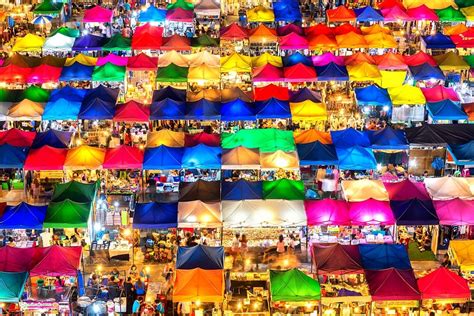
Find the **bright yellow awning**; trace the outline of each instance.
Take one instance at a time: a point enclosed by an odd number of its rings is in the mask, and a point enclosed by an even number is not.
[[[85,55],[81,53],[82,54],[79,54],[73,58],[67,58],[65,64],[65,66],[70,66],[76,62],[77,62],[80,64],[87,66],[95,66],[97,62],[97,58],[95,57]]]
[[[176,132],[164,129],[162,130],[148,133],[147,142],[147,147],[157,147],[163,145],[170,147],[184,147],[185,141],[185,132]]]
[[[440,55],[433,56],[433,57],[439,66],[441,70],[446,71],[457,71],[466,70],[470,69],[470,67],[464,59],[456,53],[450,51],[444,54]]]
[[[389,88],[401,86],[405,81],[407,73],[407,71],[406,70],[396,71],[392,71],[382,70],[380,71],[381,75],[382,79],[381,78],[380,84],[382,88]]]
[[[467,31],[468,31],[468,29],[465,24],[461,23],[460,23],[453,26],[446,26],[443,30],[443,34],[450,36],[453,35],[458,35]]]
[[[291,152],[286,152],[279,150],[275,152],[271,153],[260,153],[260,164],[262,169],[299,169],[299,159],[297,153],[293,151]]]
[[[42,37],[34,34],[29,33],[25,36],[20,38],[16,38],[16,41],[12,49],[13,52],[20,51],[30,52],[35,51],[41,51],[43,46],[45,42],[45,38]]]
[[[252,69],[251,64],[251,58],[252,57],[243,55],[236,53],[233,54],[225,57],[221,57],[220,61],[221,67],[221,73],[236,72],[251,72]]]
[[[345,180],[341,183],[344,195],[346,200],[351,202],[355,202],[364,201],[369,199],[373,199],[381,201],[389,201],[389,196],[387,191],[381,180],[375,180],[363,179],[361,180]]]
[[[366,27],[367,26],[362,26],[361,28],[361,32],[365,35],[381,33],[391,34],[392,32],[389,28],[381,26],[380,24],[373,24],[373,25]]]
[[[474,21],[474,6],[470,6],[470,7],[461,8],[461,11],[465,16],[468,22],[469,21]]]
[[[266,8],[262,6],[258,6],[251,9],[247,10],[247,18],[248,22],[252,23],[253,22],[272,22],[276,19],[275,18],[273,10]]]
[[[434,10],[437,9],[444,9],[450,6],[456,7],[456,6],[453,0],[431,0],[433,1],[425,0],[403,0],[403,5],[408,9],[414,8],[418,7],[422,5],[426,5],[429,8]]]
[[[377,66],[366,62],[363,62],[363,63],[347,66],[347,70],[351,81],[377,81],[381,79],[381,75],[379,70]]]
[[[316,103],[309,100],[304,100],[306,101],[295,103],[290,103],[290,108],[293,120],[304,120],[313,121],[326,120],[327,118],[326,106],[322,103]]]
[[[455,259],[459,265],[462,271],[471,272],[469,271],[474,271],[474,240],[451,240],[449,246]]]
[[[220,79],[220,68],[218,67],[210,67],[206,65],[201,65],[197,67],[191,67],[189,68],[188,77],[188,81],[219,81]]]
[[[43,107],[40,103],[32,101],[28,99],[25,99],[20,102],[14,105],[9,108],[7,116],[8,116],[10,120],[21,121],[25,121],[29,120],[34,121],[41,121],[42,115],[44,111]]]
[[[64,165],[64,169],[80,170],[84,170],[88,169],[92,170],[101,168],[105,158],[106,149],[102,148],[93,147],[86,145],[81,145],[81,146],[68,150],[68,151]]]
[[[427,102],[420,88],[412,86],[407,85],[403,85],[398,87],[390,88],[388,90],[393,105],[423,105]]]
[[[270,64],[276,67],[283,67],[283,64],[281,56],[276,56],[272,55],[267,52],[265,52],[262,54],[257,56],[251,57],[252,61],[252,67],[261,67]]]

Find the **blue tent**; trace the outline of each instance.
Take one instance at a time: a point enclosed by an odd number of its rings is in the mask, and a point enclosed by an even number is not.
[[[349,127],[348,129],[335,131],[331,131],[331,137],[335,146],[338,147],[342,147],[349,148],[347,147],[357,146],[368,147],[370,146],[370,142],[367,134]]]
[[[56,89],[51,92],[48,102],[49,102],[60,99],[64,99],[76,101],[82,101],[85,96],[87,92],[87,90],[86,89],[82,89],[74,88],[68,85],[62,88]]]
[[[431,49],[445,49],[456,48],[455,44],[453,42],[450,37],[439,32],[438,31],[435,35],[425,36],[423,38],[424,43],[425,41],[426,48]]]
[[[46,215],[48,205],[40,206],[31,205],[25,202],[21,202],[21,203],[15,206],[6,206],[4,212],[0,218],[0,229],[42,229],[44,220]]]
[[[79,112],[82,101],[87,91],[88,90],[83,89],[79,89],[73,88],[69,86],[65,86],[64,88],[57,89],[52,92],[48,101],[46,105],[42,116],[43,120],[76,120]]]
[[[403,269],[412,269],[406,247],[401,244],[364,244],[359,246],[359,250],[363,268],[367,270],[381,270],[390,268]]]
[[[73,65],[63,67],[61,73],[59,80],[60,81],[89,81],[92,79],[92,75],[94,70],[94,66],[89,66],[83,65],[80,63],[76,62],[72,64]]]
[[[150,120],[183,120],[185,117],[185,101],[176,101],[167,97],[166,99],[155,101],[151,104],[150,113]]]
[[[201,245],[198,245],[193,247],[179,247],[177,253],[176,269],[189,270],[199,268],[205,270],[224,270],[224,247],[221,246],[213,247]]]
[[[373,153],[372,149],[359,146],[355,146],[351,147],[336,147],[336,150],[339,161],[339,168],[343,170],[375,170],[377,166],[376,160]]]
[[[382,88],[375,85],[371,85],[363,88],[355,88],[355,94],[358,106],[391,106],[392,103],[387,89]]]
[[[368,130],[364,132],[367,134],[371,144],[371,149],[379,149],[400,150],[409,149],[409,144],[404,131],[400,130],[396,130],[390,127],[383,128],[385,129],[374,131]]]
[[[273,1],[273,9],[275,17],[275,21],[280,22],[289,22],[302,21],[302,15],[300,10],[298,1],[293,1],[295,0],[290,1]]]
[[[463,111],[459,105],[451,100],[447,99],[441,101],[428,103],[427,104],[426,108],[430,117],[434,120],[467,120],[468,118],[467,114]]]
[[[180,169],[181,167],[183,154],[185,149],[181,148],[168,147],[164,145],[160,146],[146,149],[144,154],[143,169],[146,170],[163,170]]]
[[[4,303],[18,303],[23,295],[28,278],[28,272],[0,272],[0,301]]]
[[[6,144],[2,144],[4,145],[0,145],[0,168],[23,168],[24,163],[26,159],[28,148],[24,147],[17,147]]]
[[[322,66],[317,66],[315,67],[317,75],[318,81],[348,81],[349,79],[348,73],[346,68],[347,67],[338,65],[334,62],[330,62],[329,64]]]
[[[390,205],[393,213],[396,220],[397,225],[439,225],[439,219],[437,215],[433,204],[431,200],[409,199],[411,200],[397,201],[390,201]]]
[[[221,169],[221,147],[213,147],[202,144],[199,144],[193,147],[186,147],[182,159],[182,168],[195,169]]]
[[[313,67],[313,63],[310,57],[304,55],[299,52],[296,52],[292,54],[284,57],[283,58],[283,65],[284,67],[288,67],[301,63],[307,66]]]
[[[437,80],[444,80],[445,78],[444,74],[443,73],[439,67],[435,67],[430,65],[430,64],[426,62],[422,64],[417,66],[409,66],[410,71],[414,79],[414,80],[418,81]]]
[[[337,165],[339,163],[335,147],[331,144],[323,144],[318,141],[309,143],[301,144],[297,144],[297,150],[300,161],[300,165]]]
[[[102,47],[106,44],[109,39],[105,37],[93,35],[92,34],[88,34],[77,38],[76,39],[72,48],[72,51],[98,51],[102,50]]]
[[[291,118],[291,113],[288,101],[285,101],[274,98],[270,98],[270,99],[262,101],[255,101],[255,110],[257,119],[280,119]]]
[[[201,99],[193,102],[186,102],[186,109],[185,118],[188,120],[219,120],[220,118],[221,104],[218,102],[210,101],[205,99]]]
[[[83,101],[88,101],[88,99],[100,98],[101,99],[113,102],[115,103],[118,97],[120,91],[116,88],[114,89],[106,87],[102,85],[99,85],[99,86],[93,89],[89,89],[84,97]]]
[[[80,111],[78,115],[78,119],[89,120],[110,120],[114,117],[115,111],[115,102],[106,100],[97,97],[83,102],[81,105]]]
[[[364,7],[353,9],[356,14],[356,21],[359,22],[373,22],[384,21],[384,18],[380,11],[375,9],[370,6],[366,6]]]
[[[137,203],[135,208],[133,220],[133,229],[164,229],[175,228],[177,227],[178,207],[178,203],[166,203],[151,202],[147,203]]]
[[[470,141],[470,142],[463,144],[451,144],[448,146],[448,150],[453,158],[456,164],[459,165],[474,165],[474,141]]]
[[[249,102],[244,101],[238,98],[228,102],[221,103],[221,121],[246,121],[257,120],[254,112],[253,104]]]
[[[253,199],[258,200],[263,198],[262,191],[262,181],[249,181],[242,179],[237,180],[239,181],[223,181],[221,187],[221,194],[222,200],[242,200]]]
[[[322,99],[321,94],[317,91],[310,90],[309,88],[305,87],[305,88],[297,90],[298,91],[290,91],[290,102],[296,103],[301,102],[308,100],[313,102],[316,103],[321,103]]]
[[[70,144],[73,133],[72,132],[55,130],[54,129],[50,129],[45,132],[41,132],[37,133],[33,142],[31,148],[39,148],[43,146],[48,146],[56,148],[68,148]]]
[[[138,21],[141,23],[156,22],[164,22],[166,17],[166,10],[164,9],[159,9],[152,5],[151,5],[145,10],[147,11],[141,11],[139,15]]]
[[[170,86],[166,86],[168,87],[158,90],[154,90],[152,98],[152,102],[160,101],[165,99],[168,98],[176,101],[180,101],[185,102],[186,100],[186,90],[174,88]]]

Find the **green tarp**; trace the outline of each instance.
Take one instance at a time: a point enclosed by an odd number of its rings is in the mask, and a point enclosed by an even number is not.
[[[445,22],[466,21],[466,18],[463,13],[459,10],[454,9],[451,5],[449,7],[440,10],[436,10],[436,14],[438,15],[440,21]]]
[[[118,66],[111,63],[107,63],[103,65],[95,67],[92,76],[92,81],[98,81],[102,82],[109,81],[123,81],[125,77],[126,70],[126,66]]]
[[[184,0],[177,0],[176,2],[169,4],[168,3],[167,10],[171,10],[179,8],[186,10],[192,10],[194,9],[194,5],[191,3]]]
[[[118,33],[113,36],[104,46],[103,44],[102,50],[107,51],[127,51],[131,50],[131,38],[127,38]]]
[[[63,6],[63,3],[54,3],[50,0],[45,0],[34,9],[34,14],[43,15],[59,14]]]
[[[45,219],[43,226],[45,228],[87,228],[91,210],[92,203],[90,202],[83,203],[75,202],[68,199],[59,202],[51,202],[49,203]]]
[[[22,95],[22,99],[28,99],[35,102],[44,103],[48,101],[50,96],[50,91],[37,86],[33,85],[24,90]]]
[[[474,6],[474,0],[455,0],[456,5],[460,8],[471,7],[469,6]]]
[[[273,181],[263,181],[263,199],[273,199],[296,200],[304,200],[305,194],[304,189],[304,185],[303,181],[284,179]]]
[[[188,71],[188,67],[181,67],[176,65],[172,63],[165,67],[160,68],[159,67],[157,72],[156,81],[161,82],[187,82]]]
[[[258,148],[262,152],[274,152],[278,150],[287,151],[295,151],[295,145],[292,131],[286,131],[275,129],[242,129],[235,133],[223,133],[222,138],[222,148],[226,149],[230,149],[242,146],[248,148]]]
[[[25,285],[28,278],[28,272],[0,272],[0,302],[5,303],[18,303],[24,291]]]
[[[282,271],[270,270],[270,284],[271,298],[273,302],[290,302],[313,301],[319,300],[321,296],[321,291],[319,282],[317,280],[313,279],[297,269],[294,269],[286,271]]]
[[[217,39],[211,38],[209,35],[205,34],[193,39],[192,37],[191,42],[191,46],[194,47],[218,47],[219,45],[219,40]]]
[[[98,186],[98,182],[90,184],[84,184],[76,181],[72,181],[66,183],[56,184],[52,198],[52,202],[59,202],[68,199],[75,202],[84,203],[88,203],[94,201]]]
[[[65,36],[69,37],[76,38],[80,36],[80,30],[66,27],[61,27],[51,32],[52,33],[48,36],[51,37],[55,35],[55,34],[59,33]]]
[[[468,63],[471,68],[474,68],[474,55],[466,55],[468,56],[463,56],[463,57],[467,63]]]

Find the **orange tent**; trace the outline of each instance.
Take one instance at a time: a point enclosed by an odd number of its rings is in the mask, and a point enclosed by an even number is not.
[[[389,28],[381,26],[378,24],[373,24],[373,25],[366,27],[361,27],[361,32],[365,35],[381,33],[391,34],[392,32]]]
[[[356,65],[362,63],[376,64],[376,62],[373,56],[363,52],[358,52],[354,54],[349,56],[345,56],[345,65],[347,66]]]
[[[449,36],[454,35],[458,35],[465,32],[469,30],[464,23],[460,23],[453,26],[446,26],[443,31],[443,34]]]
[[[190,39],[186,37],[175,34],[170,37],[164,37],[163,39],[163,43],[160,49],[163,50],[168,50],[185,51],[189,51],[191,50]]]
[[[337,43],[333,35],[317,34],[319,35],[309,35],[308,42],[309,40],[309,48],[313,50],[318,50],[316,49],[324,50],[333,49],[337,49]]]
[[[296,144],[303,144],[310,143],[318,141],[322,143],[323,144],[332,144],[332,141],[330,133],[326,132],[319,131],[314,129],[311,129],[307,130],[294,132],[294,139]]]
[[[468,104],[463,104],[462,106],[464,110],[468,116],[468,120],[470,121],[474,121],[474,103],[466,103]]]
[[[174,282],[173,299],[174,302],[194,302],[198,301],[203,302],[223,302],[224,288],[223,270],[205,270],[198,268],[194,269],[188,270],[182,270],[180,269],[176,270],[176,277]]]
[[[339,48],[363,48],[367,47],[367,44],[363,35],[358,34],[354,32],[352,32],[345,34],[336,36],[336,40]]]
[[[263,24],[260,24],[257,28],[249,30],[249,35],[250,33],[249,39],[250,43],[264,43],[273,42],[277,43],[278,39],[277,33],[275,29],[270,28]]]
[[[327,16],[328,22],[346,22],[355,21],[356,19],[356,15],[354,11],[342,5],[334,9],[330,9],[325,12],[327,12]]]
[[[388,70],[407,69],[408,67],[402,55],[393,53],[392,52],[388,52],[388,53],[381,55],[375,55],[374,58],[377,65],[381,70]]]
[[[364,37],[367,43],[369,48],[397,48],[398,44],[392,35],[381,32],[379,33],[378,33],[366,35]]]

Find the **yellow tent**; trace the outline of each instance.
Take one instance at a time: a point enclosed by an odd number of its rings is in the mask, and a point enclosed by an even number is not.
[[[215,102],[220,102],[221,100],[221,90],[213,89],[204,89],[196,92],[188,91],[187,92],[186,97],[188,102],[193,102],[198,101],[202,99],[204,99]]]
[[[393,105],[423,105],[427,102],[420,88],[408,85],[402,85],[402,86],[390,88],[388,90]]]
[[[419,7],[419,6],[424,5],[431,9],[442,9],[446,8],[450,6],[456,7],[454,0],[435,0],[431,1],[427,0],[403,0],[403,5],[408,9]]]
[[[67,58],[65,64],[65,66],[70,66],[74,63],[77,62],[83,65],[88,66],[95,66],[97,62],[97,58],[95,57],[85,55],[81,53],[76,56],[72,58]]]
[[[261,67],[270,64],[276,67],[283,67],[283,64],[281,56],[276,56],[272,55],[267,52],[265,52],[262,54],[257,56],[251,57],[252,61],[252,67]]]
[[[474,271],[474,240],[451,240],[449,244],[450,252],[454,258],[456,262],[460,267],[462,271],[469,272]]]
[[[43,107],[40,103],[32,101],[28,99],[23,99],[22,101],[16,104],[11,106],[8,110],[8,114],[7,115],[10,120],[21,121],[41,121],[42,115],[44,111]]]
[[[184,147],[185,141],[185,132],[176,132],[165,129],[159,131],[153,132],[149,132],[147,138],[147,147],[157,147],[163,145],[170,147]]]
[[[260,5],[248,10],[247,11],[247,18],[248,22],[252,23],[253,22],[274,22],[275,18],[273,10],[264,7]]]
[[[218,303],[223,301],[224,293],[224,270],[204,270],[199,268],[187,270],[179,269],[176,270],[176,275],[173,288],[173,302],[205,302],[207,303],[214,302]]]
[[[369,48],[397,48],[398,44],[392,35],[381,32],[379,33],[365,35],[364,38],[366,41]]]
[[[382,80],[381,78],[380,84],[382,88],[389,88],[401,86],[405,81],[407,73],[407,70],[395,71],[382,70],[380,71]]]
[[[339,35],[336,36],[336,41],[339,48],[363,48],[367,47],[367,43],[363,35],[355,33],[356,32],[351,31],[351,32],[345,34]]]
[[[188,67],[188,61],[185,56],[179,53],[174,50],[171,50],[160,56],[158,60],[158,67],[165,67],[171,65],[169,64],[174,64],[180,67]]]
[[[214,81],[219,81],[220,79],[220,68],[218,67],[210,67],[204,64],[201,65],[196,67],[191,67],[189,68],[188,77],[188,81],[191,82]]]
[[[353,202],[364,201],[368,199],[373,199],[381,201],[389,201],[389,196],[387,191],[381,180],[375,180],[363,179],[361,180],[346,180],[342,181],[342,187],[344,195],[346,200]]]
[[[391,34],[392,32],[389,28],[381,26],[380,24],[373,24],[373,25],[366,27],[367,26],[362,26],[361,28],[361,32],[365,35],[381,33]]]
[[[474,6],[470,6],[470,7],[461,8],[461,11],[465,16],[468,22],[469,21],[474,21]]]
[[[251,30],[249,36],[249,42],[252,43],[275,43],[278,41],[278,37],[276,32],[275,30],[270,28],[263,24],[261,24],[256,28]]]
[[[295,131],[293,137],[294,135],[295,143],[298,144],[302,144],[309,143],[317,141],[321,142],[323,144],[332,144],[332,141],[330,133],[326,132],[319,131],[314,129],[308,129],[310,130],[296,131]]]
[[[441,70],[446,71],[457,71],[466,70],[470,69],[470,67],[464,59],[456,53],[455,53],[451,51],[444,54],[440,55],[433,56],[433,57],[439,66]]]
[[[222,226],[222,216],[220,206],[220,202],[205,202],[198,200],[193,201],[187,201],[179,202],[178,207],[178,227],[203,227],[207,228],[218,227]]]
[[[326,120],[327,118],[326,106],[322,103],[315,103],[310,100],[306,100],[302,102],[290,103],[290,108],[293,120],[304,120],[313,121]]]
[[[254,169],[260,169],[260,155],[258,149],[252,149],[241,146],[224,151],[221,158],[222,164],[222,169],[241,169],[245,170]]]
[[[218,55],[211,54],[210,52],[206,51],[196,53],[192,54],[183,56],[184,57],[188,60],[188,63],[189,67],[196,67],[204,64],[210,67],[220,67],[220,56]]]
[[[289,152],[285,152],[280,150],[275,151],[277,152],[269,153],[260,153],[260,163],[262,169],[299,169],[299,159],[296,151]]]
[[[347,66],[347,70],[351,81],[379,81],[381,78],[381,74],[377,66],[366,62],[363,62],[363,63]]]
[[[467,31],[468,31],[468,29],[465,24],[461,23],[460,23],[453,26],[446,26],[443,30],[443,34],[450,36],[453,35],[458,35]]]
[[[236,72],[251,72],[252,68],[251,67],[251,58],[252,57],[243,55],[236,53],[233,54],[229,56],[221,57],[220,62],[221,69],[221,73]]]
[[[45,38],[44,38],[40,36],[29,33],[27,35],[21,38],[17,38],[14,45],[12,49],[13,52],[22,51],[28,52],[37,51],[41,51],[43,46],[45,42]]]
[[[68,151],[64,165],[65,169],[79,170],[83,170],[88,169],[92,170],[101,168],[105,158],[106,149],[102,148],[93,147],[86,145],[81,145],[81,146],[68,150]]]

